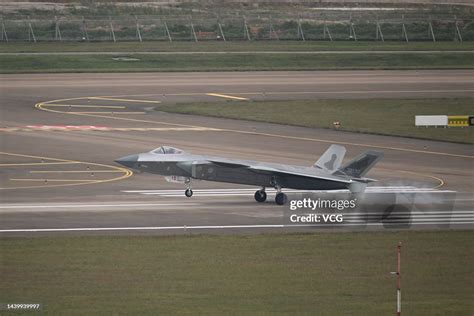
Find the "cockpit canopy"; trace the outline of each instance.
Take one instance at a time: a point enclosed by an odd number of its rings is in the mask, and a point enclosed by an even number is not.
[[[160,146],[160,147],[151,151],[151,153],[156,154],[180,154],[184,152],[184,151],[180,149],[167,146]]]

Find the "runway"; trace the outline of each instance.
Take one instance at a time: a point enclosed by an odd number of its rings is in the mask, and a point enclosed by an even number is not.
[[[344,144],[350,158],[369,148],[383,150],[386,156],[369,175],[380,180],[376,185],[397,196],[404,190],[413,195],[430,197],[438,192],[452,195],[453,203],[426,207],[427,203],[415,202],[410,228],[473,228],[473,148],[469,145],[342,132],[164,113],[154,110],[160,104],[240,98],[251,100],[274,99],[411,97],[415,98],[474,97],[474,72],[467,70],[448,70],[444,71],[375,71],[204,73],[1,75],[1,130],[2,140],[0,171],[1,181],[0,236],[69,233],[81,234],[98,233],[179,233],[202,232],[237,233],[276,231],[311,231],[324,228],[300,226],[290,227],[282,221],[285,211],[272,203],[257,204],[253,199],[253,188],[224,184],[198,182],[194,184],[196,194],[190,200],[181,193],[183,186],[149,174],[132,174],[114,163],[114,159],[128,154],[147,151],[164,144],[201,154],[301,165],[311,165],[331,143]],[[384,223],[365,221],[365,226],[355,225],[354,229],[386,229]],[[427,214],[431,210],[437,214]]]

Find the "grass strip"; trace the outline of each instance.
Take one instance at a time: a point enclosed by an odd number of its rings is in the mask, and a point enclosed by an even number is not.
[[[270,70],[315,70],[360,69],[447,69],[474,68],[474,60],[471,53],[460,53],[392,54],[372,54],[368,56],[361,54],[345,54],[341,55],[333,54],[324,55],[260,54],[243,54],[216,55],[212,54],[180,55],[148,55],[132,54],[112,56],[104,55],[43,56],[0,56],[0,73],[7,73],[72,72],[119,72],[170,71],[247,71]],[[118,56],[120,60],[115,60]]]
[[[387,232],[280,234],[237,236],[120,236],[9,238],[0,239],[1,265],[0,298],[2,302],[43,302],[43,313],[69,315],[113,314],[286,314],[359,315],[389,315],[395,310],[395,278],[388,272],[396,270],[396,243],[402,240],[403,310],[411,315],[432,315],[440,312],[453,315],[469,314],[473,310],[472,291],[473,268],[472,231],[444,231],[428,232],[399,231]]]
[[[472,110],[473,98],[451,98],[449,99],[324,99],[280,101],[228,101],[189,103],[185,103],[173,105],[160,105],[157,110],[166,112],[208,116],[266,122],[315,128],[333,128],[333,122],[337,121],[341,123],[340,131],[346,131],[408,137],[466,143],[474,143],[473,129],[456,127],[446,128],[433,128],[415,127],[415,115],[470,115],[474,114]]]
[[[1,43],[0,50],[1,53],[26,52],[112,52],[123,51],[128,52],[151,51],[201,51],[205,52],[224,51],[323,51],[339,50],[341,51],[356,50],[365,50],[369,51],[378,50],[398,50],[403,51],[432,50],[436,51],[441,50],[474,50],[474,42],[466,42],[462,43],[450,42],[411,42],[407,43],[403,42],[386,42],[340,41],[334,42],[312,41],[300,42],[302,41],[253,41],[249,42],[245,41],[213,42],[165,42],[154,41],[150,42],[45,42],[31,43],[17,42]]]

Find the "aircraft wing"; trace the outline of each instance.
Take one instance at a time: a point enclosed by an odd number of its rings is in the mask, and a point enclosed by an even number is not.
[[[202,164],[211,163],[220,166],[230,168],[241,168],[246,169],[252,171],[256,173],[268,175],[287,176],[295,176],[304,178],[317,179],[337,182],[342,183],[352,183],[351,179],[345,179],[342,177],[337,176],[333,176],[330,174],[325,174],[323,175],[319,174],[307,173],[303,171],[295,170],[289,168],[287,169],[282,169],[264,165],[256,164],[248,164],[244,161],[232,161],[234,160],[223,161],[210,159],[206,161],[201,162]]]
[[[337,182],[342,183],[352,183],[353,181],[339,177],[328,175],[323,175],[300,172],[295,170],[283,170],[275,168],[263,166],[249,166],[248,169],[253,171],[257,173],[268,174],[283,176],[295,176],[307,178],[317,179]]]
[[[238,163],[229,161],[227,162],[221,161],[217,161],[209,160],[205,162],[202,162],[202,164],[208,163],[212,163],[218,166],[226,167],[229,168],[249,168],[250,166],[250,165],[243,163]]]

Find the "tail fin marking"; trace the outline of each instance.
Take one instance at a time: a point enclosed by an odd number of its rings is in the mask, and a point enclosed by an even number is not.
[[[344,146],[336,145],[331,145],[315,163],[313,166],[315,168],[322,169],[329,172],[332,172],[338,169],[343,161],[346,150]]]

